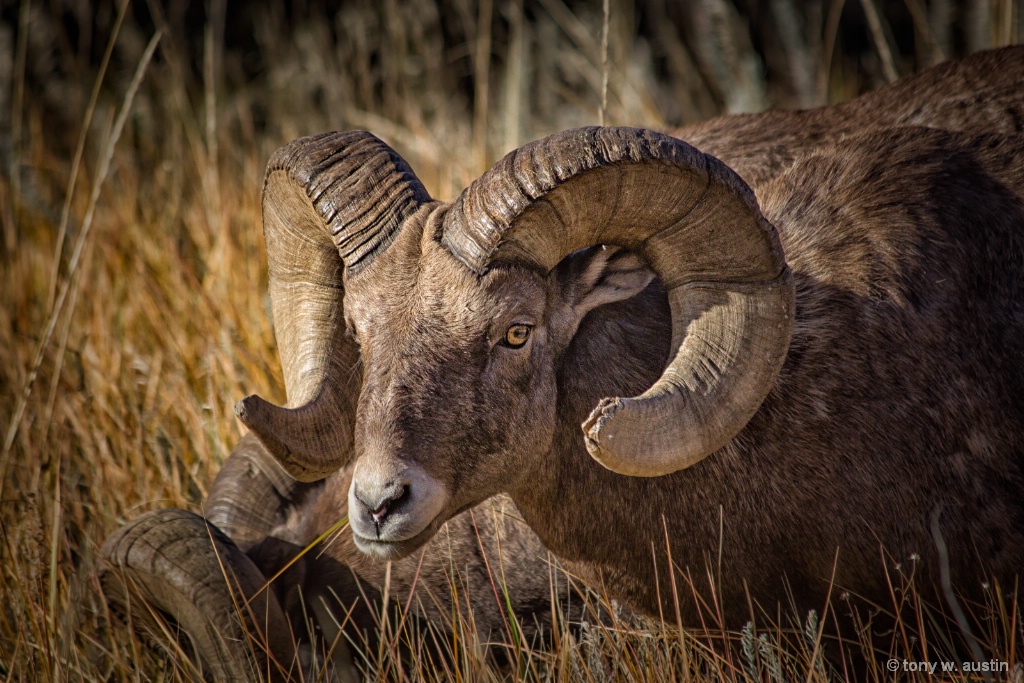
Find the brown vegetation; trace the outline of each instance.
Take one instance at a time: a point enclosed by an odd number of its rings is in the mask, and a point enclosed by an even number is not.
[[[640,2],[631,10],[612,2],[604,59],[601,13],[585,2],[569,8],[559,0],[437,4],[424,0],[402,13],[397,2],[359,2],[292,15],[283,2],[245,11],[213,1],[209,16],[157,2],[123,5],[82,3],[57,14],[32,1],[0,10],[0,125],[10,133],[0,140],[0,255],[0,680],[193,680],[194,674],[171,633],[156,634],[157,651],[110,617],[91,572],[100,542],[113,528],[149,509],[172,507],[196,510],[225,457],[243,433],[230,410],[235,400],[253,391],[284,400],[266,293],[265,257],[259,229],[259,189],[268,153],[292,137],[322,130],[369,128],[402,152],[434,196],[449,199],[507,150],[531,138],[594,121],[661,126],[688,124],[729,109],[806,105],[837,101],[952,55],[1021,40],[1019,4],[962,2],[761,3],[752,10],[719,0],[681,17],[671,3]],[[381,677],[486,680],[517,676],[532,680],[589,678],[774,680],[845,678],[848,658],[881,647],[862,676],[889,681],[885,656],[942,659],[937,653],[963,634],[948,631],[920,599],[912,563],[889,564],[893,601],[880,609],[905,616],[894,631],[873,638],[868,627],[835,642],[820,635],[848,605],[836,595],[827,614],[772,614],[753,629],[730,631],[716,623],[716,604],[707,605],[704,629],[677,630],[672,613],[650,623],[620,618],[611,604],[612,624],[561,630],[551,650],[528,648],[508,629],[506,664],[496,664],[464,624],[444,643],[451,660],[434,670],[397,656],[402,645],[428,636],[409,634],[407,625],[386,624],[382,643],[363,664]],[[989,604],[970,618],[988,656],[1014,664],[1021,630],[1016,595],[991,592]]]

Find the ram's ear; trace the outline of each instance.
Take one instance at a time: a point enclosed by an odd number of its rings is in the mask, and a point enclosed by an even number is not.
[[[633,253],[617,247],[600,245],[581,250],[569,256],[557,266],[555,276],[559,279],[563,301],[570,307],[577,320],[581,320],[588,312],[600,306],[631,298],[645,289],[656,275],[640,257]]]

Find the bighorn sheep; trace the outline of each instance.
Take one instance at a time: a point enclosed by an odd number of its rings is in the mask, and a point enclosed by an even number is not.
[[[226,464],[207,501],[208,514],[248,555],[216,536],[242,574],[259,583],[262,571],[247,564],[272,535],[302,545],[348,511],[354,540],[327,552],[372,582],[380,580],[374,558],[397,559],[392,577],[412,576],[416,549],[440,547],[438,529],[475,543],[468,511],[496,494],[507,494],[539,540],[520,526],[509,532],[522,549],[515,570],[535,576],[541,542],[577,574],[653,614],[672,601],[666,545],[677,570],[700,578],[709,555],[722,558],[719,594],[732,622],[748,618],[746,595],[772,606],[789,587],[798,606],[818,606],[832,581],[872,600],[888,596],[880,550],[898,559],[917,553],[926,573],[938,566],[930,523],[938,512],[955,583],[972,593],[987,575],[1010,580],[1024,563],[1024,283],[1024,138],[1024,48],[1011,48],[948,64],[833,108],[722,118],[678,133],[717,158],[672,137],[637,128],[593,128],[568,131],[515,150],[450,203],[434,203],[398,154],[368,133],[332,133],[296,140],[271,159],[264,187],[264,220],[274,318],[288,395],[288,409],[250,396],[235,411],[251,432]],[[148,531],[139,522],[108,541],[105,554],[144,584],[162,582],[160,552],[127,550]],[[147,517],[179,534],[209,540],[201,519],[176,514]],[[238,654],[212,640],[204,658],[230,660]],[[149,597],[167,606],[181,601],[150,588]],[[525,575],[523,596],[538,587]]]

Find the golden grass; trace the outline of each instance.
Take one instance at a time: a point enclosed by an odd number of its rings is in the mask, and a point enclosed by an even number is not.
[[[727,2],[706,3],[722,22],[709,49],[659,18],[659,3],[642,4],[657,33],[638,40],[636,23],[618,2],[604,12],[554,1],[490,3],[454,2],[444,16],[440,5],[424,0],[414,4],[415,21],[405,21],[389,2],[357,2],[302,22],[276,3],[251,13],[251,38],[244,49],[227,48],[225,3],[214,1],[198,37],[154,0],[144,10],[121,2],[95,21],[88,2],[59,19],[24,1],[0,41],[9,140],[2,141],[0,288],[0,681],[193,680],[196,674],[168,629],[156,650],[110,616],[91,571],[105,535],[151,508],[179,507],[195,511],[241,430],[232,413],[233,401],[252,392],[283,399],[267,297],[258,201],[263,167],[270,150],[298,135],[329,129],[368,128],[398,148],[436,196],[449,199],[505,151],[529,139],[571,126],[604,121],[657,126],[694,121],[738,101],[819,102],[849,96],[878,80],[883,70],[860,71],[861,55],[843,51],[838,3],[809,23],[780,57],[753,52],[741,29],[745,19]],[[771,614],[756,631],[731,632],[716,626],[713,602],[703,629],[677,629],[674,614],[657,621],[625,618],[598,592],[590,597],[610,619],[560,630],[550,650],[522,644],[512,619],[503,646],[507,663],[497,665],[468,623],[458,622],[451,634],[432,632],[403,619],[382,622],[383,640],[361,663],[376,678],[447,680],[831,680],[851,678],[850,664],[879,642],[857,632],[841,643],[824,637],[848,610],[839,595],[825,614]],[[929,651],[962,634],[943,632],[916,590],[911,569],[895,570],[892,611],[900,615],[879,659],[868,658],[858,676],[890,681],[885,654]],[[893,52],[885,16],[865,0],[886,74],[926,64],[951,46],[947,24],[930,25],[922,3],[907,1],[919,39],[916,58]],[[1020,629],[1015,592],[993,588],[992,602],[975,614],[977,634],[992,658],[1015,663]],[[1005,1],[971,24],[973,47],[1020,39],[1019,7]],[[809,78],[776,82],[743,65],[781,61],[803,65]],[[434,663],[399,651],[421,652],[430,642],[450,656]],[[68,23],[96,29],[68,43]]]

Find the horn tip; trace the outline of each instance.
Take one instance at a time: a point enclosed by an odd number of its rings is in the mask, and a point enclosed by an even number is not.
[[[347,462],[347,459],[338,460],[327,458],[308,457],[310,444],[303,441],[302,433],[296,433],[294,425],[289,428],[289,420],[293,419],[296,412],[302,413],[301,409],[293,410],[279,407],[254,394],[246,397],[235,404],[234,411],[237,418],[255,435],[258,440],[289,475],[301,482],[313,482],[325,478]]]
[[[234,409],[235,416],[244,424],[251,429],[254,423],[258,422],[259,416],[266,404],[266,401],[257,395],[253,394],[246,397],[240,400],[235,404]]]
[[[631,468],[609,447],[614,435],[607,433],[604,429],[608,422],[623,406],[623,398],[603,398],[593,410],[581,426],[583,431],[585,447],[592,458],[607,469],[620,474],[632,474]]]
[[[690,466],[704,457],[706,449],[696,455],[686,448],[688,444],[660,444],[648,434],[638,431],[638,423],[642,426],[645,420],[638,420],[636,410],[644,405],[644,399],[615,397],[602,399],[582,425],[585,445],[590,456],[603,467],[617,474],[635,477],[652,477],[668,475]]]
[[[276,407],[254,393],[238,401],[233,408],[236,416],[257,438],[274,458],[278,460],[286,469],[290,469],[286,464],[290,455],[290,450],[275,434],[269,423],[270,419],[269,413]]]

